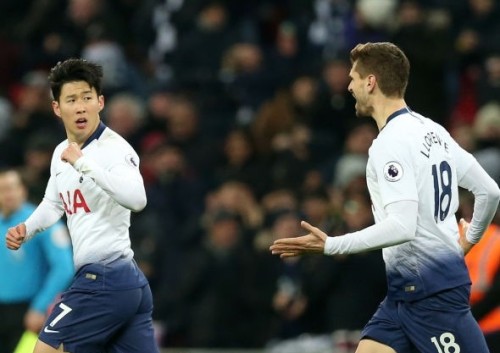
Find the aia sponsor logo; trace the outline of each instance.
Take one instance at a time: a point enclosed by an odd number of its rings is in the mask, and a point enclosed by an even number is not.
[[[72,191],[67,190],[66,194],[59,193],[60,198],[63,204],[65,211],[68,216],[75,214],[81,210],[86,213],[90,213],[91,211],[87,204],[87,203],[80,189],[76,189]]]

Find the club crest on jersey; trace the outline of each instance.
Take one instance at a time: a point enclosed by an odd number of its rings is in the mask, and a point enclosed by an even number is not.
[[[128,164],[129,164],[134,167],[137,167],[138,165],[137,161],[136,161],[134,156],[131,154],[129,154],[125,156],[125,158]]]
[[[401,165],[397,162],[392,161],[392,162],[387,163],[384,167],[384,176],[388,181],[393,182],[397,181],[401,179],[403,175],[403,169]]]

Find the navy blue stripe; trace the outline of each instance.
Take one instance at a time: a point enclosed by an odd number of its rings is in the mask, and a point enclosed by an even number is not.
[[[99,138],[103,132],[106,128],[106,125],[101,121],[99,125],[92,135],[91,134],[87,140],[86,140],[81,149],[85,148],[88,145],[94,140]]]
[[[411,110],[407,107],[405,107],[393,113],[387,118],[386,122],[385,126],[386,125],[392,120],[398,116],[407,113],[411,113]]]

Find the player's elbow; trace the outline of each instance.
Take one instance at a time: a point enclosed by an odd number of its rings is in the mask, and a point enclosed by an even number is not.
[[[140,205],[139,203],[134,209],[131,210],[134,212],[139,212],[143,210],[146,206],[147,205],[147,201],[145,197],[142,203],[141,201]]]
[[[145,194],[135,200],[135,202],[131,203],[128,208],[133,212],[139,212],[143,210],[146,207],[147,203],[147,199]]]
[[[397,234],[396,239],[397,237],[396,243],[399,244],[405,243],[411,241],[415,238],[416,230],[416,222],[414,226],[408,222],[402,222],[397,219],[391,219],[392,229],[393,234]]]
[[[401,228],[401,238],[402,242],[406,242],[411,241],[415,238],[416,234],[416,227],[415,229],[411,229],[404,227],[405,228]]]
[[[403,201],[388,205],[388,220],[390,223],[390,228],[392,233],[397,235],[398,241],[401,243],[412,241],[416,236],[418,212],[418,203],[414,201]]]
[[[409,241],[413,240],[416,236],[417,226],[417,219],[415,218],[409,217],[403,221],[400,219],[397,220],[400,231],[404,240],[405,241]]]
[[[492,203],[498,205],[500,201],[500,189],[497,185],[492,191],[490,194],[491,200],[492,198]]]
[[[146,207],[147,203],[147,198],[145,188],[141,183],[140,187],[131,188],[128,194],[123,196],[122,200],[121,205],[133,212],[140,212]]]

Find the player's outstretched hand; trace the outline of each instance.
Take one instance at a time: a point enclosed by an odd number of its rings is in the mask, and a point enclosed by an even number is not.
[[[318,228],[311,225],[308,222],[302,221],[300,226],[310,232],[303,236],[288,238],[277,239],[270,247],[272,254],[278,255],[282,258],[292,257],[310,253],[318,253],[322,254],[324,250],[325,242],[327,238],[326,234]]]
[[[463,250],[465,256],[468,253],[474,245],[467,240],[466,235],[467,232],[469,228],[469,222],[465,221],[462,217],[459,222],[459,243]]]
[[[24,223],[22,223],[14,227],[9,228],[6,235],[6,247],[12,250],[18,250],[21,246],[25,239],[26,235],[26,227]]]

